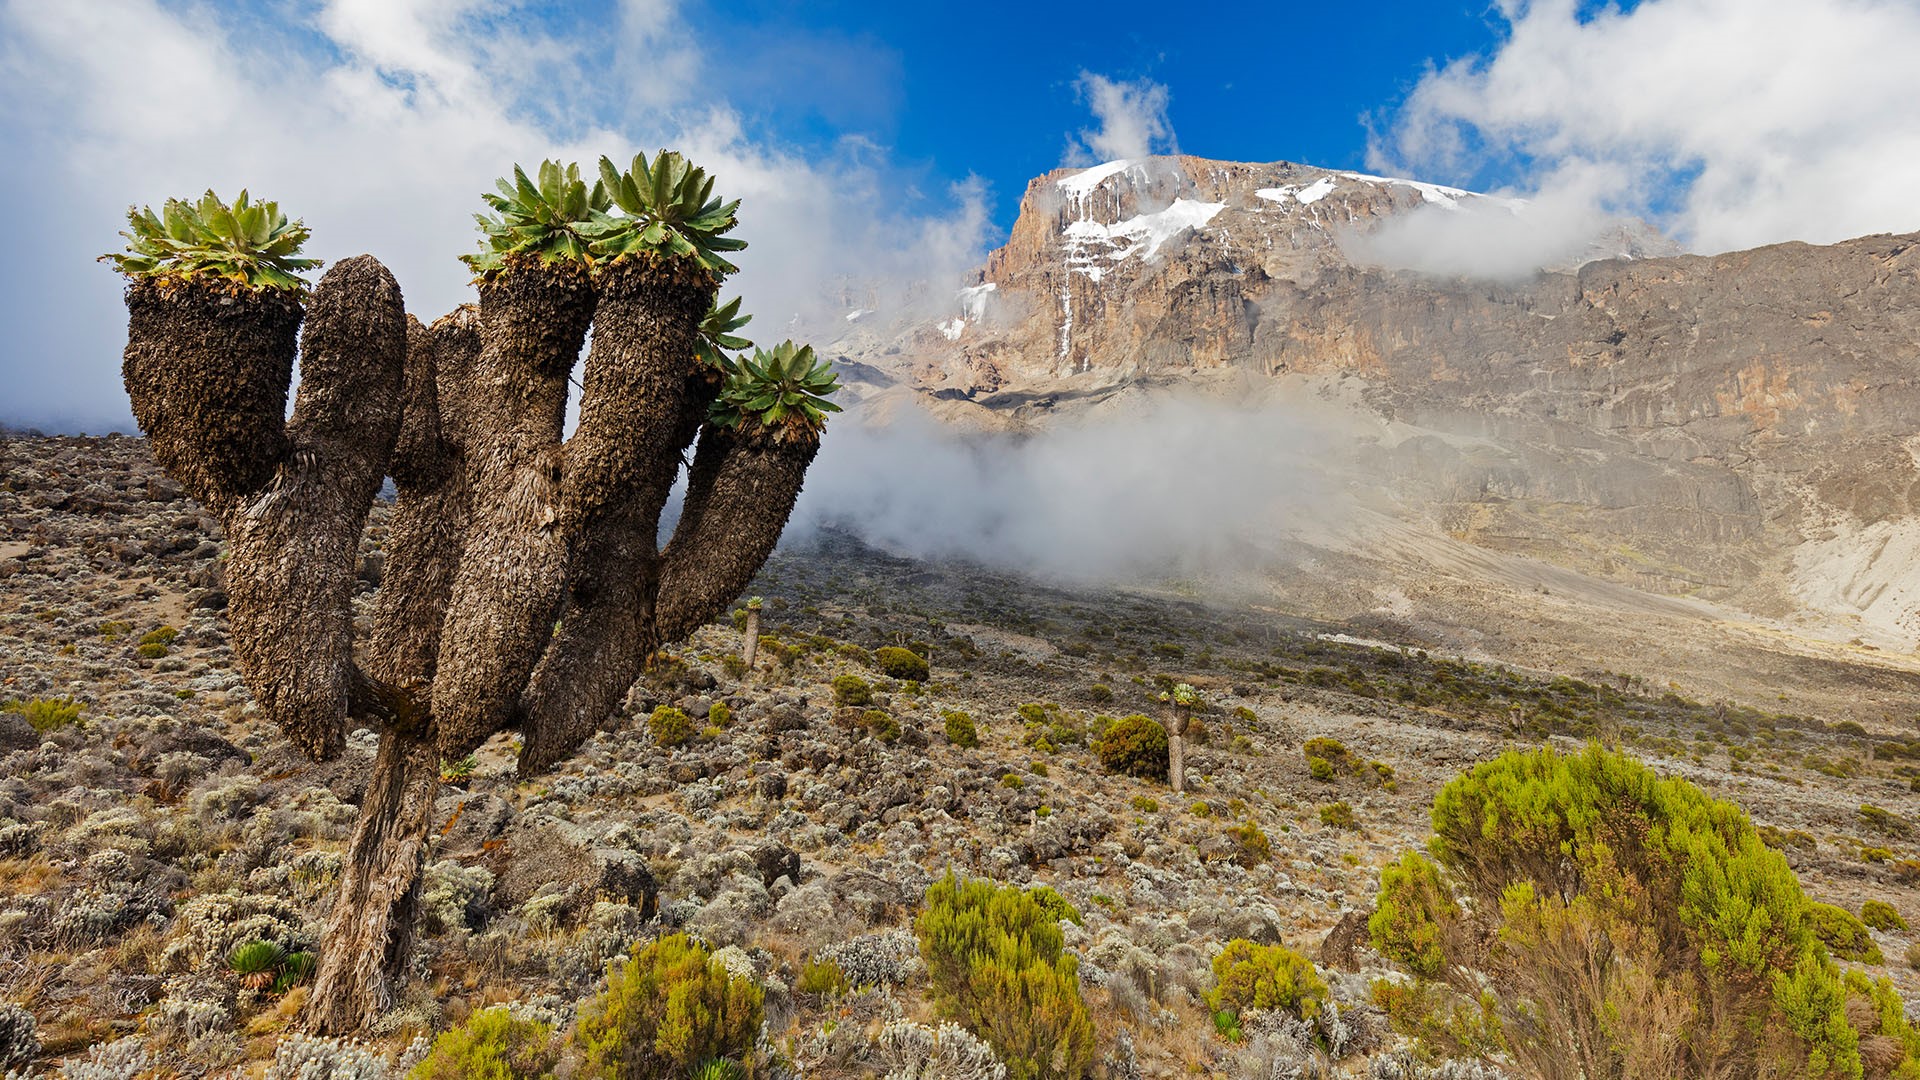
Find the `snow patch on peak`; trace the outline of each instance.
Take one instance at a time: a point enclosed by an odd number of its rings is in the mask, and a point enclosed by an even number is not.
[[[1451,210],[1460,210],[1460,200],[1466,198],[1481,199],[1510,208],[1519,208],[1526,201],[1486,195],[1461,189],[1402,178],[1395,178],[1348,172],[1340,174],[1350,179],[1371,183],[1412,188],[1419,193],[1424,201]]]
[[[948,341],[957,341],[967,325],[964,320],[956,318],[951,320],[938,323],[936,327]]]
[[[1077,203],[1081,201],[1105,180],[1128,169],[1133,163],[1126,158],[1097,165],[1057,181],[1057,186]]]
[[[1164,210],[1140,215],[1109,225],[1089,220],[1074,221],[1067,225],[1063,234],[1067,241],[1069,267],[1097,281],[1106,273],[1100,262],[1117,263],[1137,255],[1150,260],[1165,242],[1186,230],[1203,228],[1226,207],[1226,203],[1209,203],[1186,199],[1178,199]]]
[[[962,289],[958,294],[962,310],[966,318],[977,321],[983,318],[988,299],[997,289],[997,283],[988,282],[981,285]]]

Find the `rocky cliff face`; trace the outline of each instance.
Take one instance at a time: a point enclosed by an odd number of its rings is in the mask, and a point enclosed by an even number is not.
[[[888,369],[929,395],[1038,419],[1127,386],[1228,368],[1283,385],[1341,386],[1361,426],[1340,463],[1390,495],[1402,515],[1454,540],[1545,559],[1652,591],[1734,602],[1766,616],[1818,615],[1851,623],[1867,638],[1911,650],[1920,629],[1920,278],[1915,236],[1874,236],[1828,247],[1788,244],[1716,256],[1679,256],[1651,232],[1622,228],[1599,238],[1582,264],[1509,284],[1372,267],[1353,254],[1379,225],[1403,213],[1524,213],[1523,207],[1453,189],[1287,164],[1250,165],[1177,157],[1052,172],[1029,185],[1015,229],[947,316],[886,341],[851,338],[837,350]]]

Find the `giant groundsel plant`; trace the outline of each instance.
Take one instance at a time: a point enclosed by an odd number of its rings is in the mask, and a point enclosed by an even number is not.
[[[129,251],[106,257],[130,279],[124,382],[159,463],[225,525],[232,647],[253,698],[306,753],[321,759],[340,753],[349,729],[372,726],[382,737],[321,948],[308,1024],[322,1031],[356,1030],[388,1006],[410,962],[413,922],[441,759],[457,760],[502,729],[521,733],[523,776],[561,762],[612,713],[651,653],[703,624],[738,596],[778,541],[819,443],[832,373],[792,343],[741,362],[739,300],[717,305],[738,204],[715,197],[713,177],[666,151],[620,170],[604,159],[591,186],[574,166],[545,161],[531,176],[518,167],[486,199],[480,251],[462,257],[476,275],[478,299],[426,325],[406,314],[398,282],[372,255],[340,260],[309,290],[298,274],[318,264],[298,253],[308,234],[269,202],[174,201],[130,215]],[[357,642],[352,607],[357,549],[373,497],[387,477],[397,490],[370,633]],[[656,542],[662,506],[689,449],[694,449],[683,515],[664,549]],[[568,389],[590,328],[577,429],[562,437]],[[301,376],[291,417],[284,410],[298,345]]]

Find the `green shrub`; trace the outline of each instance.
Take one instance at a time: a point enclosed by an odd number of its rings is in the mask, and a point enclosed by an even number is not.
[[[136,645],[135,652],[138,657],[150,660],[164,658],[169,654],[168,646],[154,642]]]
[[[1858,811],[1859,816],[1871,828],[1886,836],[1905,836],[1909,830],[1907,823],[1899,816],[1883,808],[1870,804],[1862,804]]]
[[[44,734],[66,726],[77,721],[82,710],[82,704],[69,698],[33,698],[35,699],[9,701],[0,709],[21,715],[34,730]]]
[[[1344,800],[1320,806],[1318,811],[1320,822],[1330,827],[1346,830],[1353,830],[1357,828],[1357,822],[1352,806]]]
[[[1875,900],[1868,900],[1861,906],[1860,919],[1870,929],[1882,931],[1905,930],[1909,929],[1909,924],[1896,909],[1886,902]]]
[[[886,709],[867,709],[862,715],[862,724],[872,738],[883,743],[892,743],[900,737],[901,729],[897,720]]]
[[[1212,808],[1205,800],[1196,801],[1190,805],[1189,812],[1193,815],[1200,818],[1210,818],[1213,814]]]
[[[1810,904],[1813,933],[1837,958],[1859,963],[1878,964],[1883,962],[1883,954],[1871,938],[1863,921],[1839,906],[1816,902]]]
[[[1112,701],[1114,694],[1110,686],[1102,683],[1095,683],[1090,686],[1088,692],[1089,699],[1097,704],[1104,704]]]
[[[763,990],[751,980],[734,976],[702,946],[680,933],[648,944],[625,963],[610,966],[606,990],[583,1005],[571,1042],[583,1061],[577,1075],[586,1080],[661,1080],[685,1076],[700,1064],[715,1059],[748,1061],[762,1021]]]
[[[1079,991],[1077,958],[1064,952],[1059,910],[1074,910],[1049,889],[1024,890],[983,880],[961,880],[950,873],[929,887],[914,929],[929,976],[929,996],[937,1010],[988,1042],[1007,1066],[1009,1080],[1077,1080],[1089,1074],[1094,1048],[1093,1023]]]
[[[1001,777],[1000,787],[1016,790],[1023,790],[1025,786],[1025,781],[1018,773],[1008,772]]]
[[[177,629],[169,625],[163,625],[141,636],[137,643],[141,645],[152,645],[169,646],[180,633]]]
[[[1135,810],[1144,813],[1150,813],[1157,812],[1160,808],[1159,803],[1153,798],[1142,795],[1133,797],[1131,804]]]
[[[819,960],[809,957],[803,961],[795,983],[796,991],[803,994],[826,995],[844,994],[850,987],[848,980],[840,966],[833,960]]]
[[[1269,860],[1272,854],[1271,844],[1268,837],[1255,821],[1249,819],[1240,825],[1229,828],[1226,833],[1235,846],[1234,861],[1244,868],[1250,869]]]
[[[689,715],[677,708],[663,705],[655,708],[648,720],[649,730],[659,745],[670,748],[682,746],[693,738],[695,728]]]
[[[714,701],[710,707],[707,718],[709,725],[724,729],[729,725],[732,719],[732,710],[724,701]]]
[[[1328,987],[1309,959],[1282,945],[1267,946],[1240,938],[1231,940],[1212,963],[1214,986],[1206,995],[1207,1002],[1214,1010],[1231,1010],[1237,1015],[1251,1009],[1288,1012],[1304,1020],[1317,1016],[1328,996]]]
[[[860,707],[870,704],[872,700],[872,686],[865,680],[853,674],[843,674],[834,678],[831,684],[836,704],[842,706]]]
[[[439,1035],[427,1056],[408,1074],[409,1080],[549,1080],[558,1057],[553,1045],[553,1031],[549,1025],[530,1019],[516,1018],[506,1006],[495,1006],[472,1013],[464,1024]]]
[[[891,678],[904,680],[925,681],[930,677],[930,668],[925,658],[908,649],[890,646],[878,649],[873,653],[874,659],[882,673]]]
[[[1107,771],[1150,780],[1167,781],[1169,766],[1168,733],[1162,724],[1142,714],[1133,714],[1114,721],[1094,742],[1091,748],[1096,758]]]
[[[971,715],[963,711],[947,710],[942,713],[946,738],[953,745],[968,749],[979,748],[980,742],[975,724]]]
[[[1439,977],[1446,961],[1442,940],[1462,914],[1452,894],[1441,879],[1438,868],[1424,856],[1410,851],[1382,870],[1382,887],[1367,925],[1372,948],[1423,978]]]
[[[1805,1075],[1861,1076],[1860,1033],[1849,1025],[1839,971],[1822,946],[1865,956],[1865,928],[1844,910],[1823,911],[1807,898],[1783,856],[1765,844],[1744,812],[1683,780],[1662,778],[1638,761],[1592,746],[1580,753],[1511,752],[1450,782],[1434,799],[1429,849],[1441,875],[1408,858],[1385,873],[1370,932],[1381,952],[1442,979],[1462,1001],[1477,1001],[1489,990],[1513,1061],[1529,1074],[1556,1074],[1570,1061],[1590,1062],[1594,1075],[1623,1075],[1647,1060],[1664,1061],[1662,1075],[1736,1074],[1756,1059],[1802,1061]],[[1595,940],[1614,943],[1602,954],[1590,950]]]
[[[1310,756],[1306,759],[1312,779],[1322,782],[1333,782],[1337,776],[1335,768],[1329,760],[1321,757]]]

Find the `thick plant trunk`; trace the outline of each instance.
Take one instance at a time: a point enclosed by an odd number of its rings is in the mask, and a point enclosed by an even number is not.
[[[522,774],[540,772],[570,754],[618,705],[662,639],[656,630],[654,601],[659,581],[658,522],[686,447],[692,443],[717,388],[699,368],[696,350],[700,321],[710,307],[717,282],[691,260],[626,259],[603,269],[599,276],[594,338],[584,371],[580,425],[566,444],[562,528],[567,548],[566,594],[557,631],[522,698]]]
[[[428,845],[432,811],[440,782],[434,743],[420,734],[384,734],[322,939],[318,971],[305,1023],[319,1033],[346,1034],[360,1030],[393,1005],[394,991],[410,966],[421,876]]]
[[[468,523],[436,663],[433,708],[441,757],[458,758],[513,721],[526,682],[551,637],[565,581],[566,551],[559,521],[562,480],[561,438],[569,377],[595,311],[595,297],[585,271],[534,263],[514,265],[480,287],[480,346],[466,398],[465,465],[469,488]]]
[[[1168,734],[1169,764],[1169,780],[1175,794],[1185,794],[1185,783],[1184,744],[1188,720],[1187,709],[1177,705],[1173,707]]]
[[[760,633],[760,609],[749,605],[746,612],[742,649],[742,659],[749,678],[751,678],[757,655],[757,650]]]
[[[772,552],[794,508],[807,471],[820,446],[816,438],[802,436],[787,439],[751,420],[744,420],[734,429],[706,425],[689,477],[686,500],[679,524],[663,555],[656,618],[660,640],[678,641],[712,618],[740,595]]]

